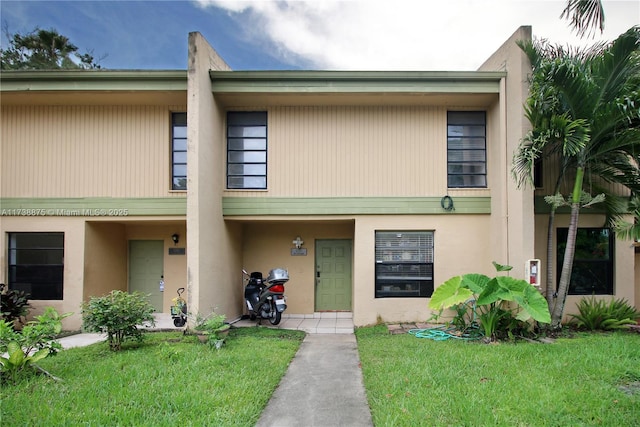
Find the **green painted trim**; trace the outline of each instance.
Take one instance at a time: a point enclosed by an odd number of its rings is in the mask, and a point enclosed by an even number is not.
[[[218,93],[381,93],[499,93],[501,79],[506,76],[506,72],[351,72],[329,71],[209,71],[212,82],[212,92]]]
[[[141,70],[116,71],[110,70],[68,70],[26,71],[3,71],[0,76],[0,92],[37,91],[183,91],[187,91],[187,71]]]
[[[306,198],[249,197],[223,197],[223,215],[228,216],[316,215],[373,215],[381,214],[390,215],[433,214],[491,214],[491,197],[453,197],[454,210],[449,212],[441,207],[441,197],[425,197],[421,198],[403,197]],[[186,216],[186,197],[168,197],[164,198],[0,198],[0,216],[57,216],[116,217],[139,216]]]
[[[449,212],[441,207],[441,197],[392,197],[314,198],[244,197],[223,197],[223,216],[229,216],[309,215],[376,215],[381,214],[390,215],[433,214],[491,214],[491,197],[453,197],[454,210]]]
[[[142,216],[164,216],[181,215],[186,216],[186,197],[144,198],[106,198],[0,198],[0,216],[6,217],[11,216],[54,216],[119,217]]]

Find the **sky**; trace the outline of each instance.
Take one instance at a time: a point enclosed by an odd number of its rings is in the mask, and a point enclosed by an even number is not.
[[[187,41],[189,32],[199,31],[234,70],[415,70],[438,71],[475,70],[522,25],[532,25],[534,37],[562,45],[587,46],[603,41],[610,41],[634,25],[640,24],[640,0],[604,1],[605,31],[592,38],[579,38],[570,30],[568,21],[560,18],[567,0],[313,0],[309,1],[237,0],[181,0],[129,1],[114,0],[72,1],[0,0],[0,18],[2,25],[1,48],[7,48],[7,34],[25,34],[37,27],[56,30],[78,47],[80,53],[91,52],[105,69],[185,70],[187,66]]]

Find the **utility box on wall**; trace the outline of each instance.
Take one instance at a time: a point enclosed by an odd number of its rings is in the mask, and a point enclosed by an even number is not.
[[[525,273],[526,279],[532,286],[540,287],[540,276],[541,278],[540,259],[531,259],[526,262],[525,269]]]

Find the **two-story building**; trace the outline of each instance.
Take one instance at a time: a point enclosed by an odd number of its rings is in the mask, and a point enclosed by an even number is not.
[[[159,312],[168,312],[177,287],[187,287],[189,308],[194,312],[220,311],[232,319],[243,314],[242,269],[265,272],[278,266],[289,270],[287,315],[308,316],[327,311],[351,312],[356,326],[385,321],[423,321],[432,315],[426,304],[435,287],[452,276],[469,272],[494,273],[491,261],[515,266],[511,274],[523,278],[528,259],[546,259],[546,212],[533,196],[545,194],[545,183],[538,190],[517,188],[510,171],[513,153],[528,128],[522,107],[527,95],[529,63],[514,41],[531,39],[531,27],[522,27],[476,72],[232,71],[200,34],[190,33],[187,71],[37,71],[3,72],[0,80],[2,124],[0,202],[0,266],[5,284],[30,292],[37,309],[49,305],[77,313],[64,324],[69,330],[80,326],[79,306],[84,299],[116,289],[146,292]],[[630,242],[617,240],[602,227],[601,215],[582,215],[581,225],[607,246],[605,283],[596,293],[626,298],[640,307],[637,260]],[[558,222],[559,241],[568,221],[561,215]],[[579,296],[570,297],[570,310]]]

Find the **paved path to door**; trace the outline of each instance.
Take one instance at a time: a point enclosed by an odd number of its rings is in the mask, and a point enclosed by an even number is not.
[[[301,346],[260,418],[257,427],[286,427],[290,426],[321,427],[348,426],[353,427],[369,427],[373,425],[364,387],[357,346],[351,318],[345,319],[298,319],[294,318],[287,327],[308,332]],[[59,340],[64,349],[88,345],[105,340],[106,335],[84,333],[63,338]],[[151,329],[170,330],[175,329],[169,315],[160,314],[156,316],[156,327]],[[244,323],[235,326],[255,326],[256,322]]]
[[[355,334],[316,334],[307,335],[287,371],[262,414],[256,427],[287,427],[291,426],[320,427],[344,426],[355,427],[368,427],[373,425],[364,387]]]

